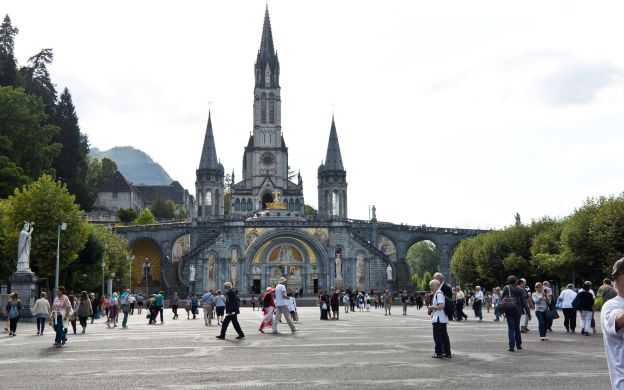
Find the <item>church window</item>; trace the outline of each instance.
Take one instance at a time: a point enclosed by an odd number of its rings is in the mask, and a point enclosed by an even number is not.
[[[206,191],[205,196],[205,200],[204,205],[207,206],[211,206],[212,204],[212,193],[210,191]]]
[[[270,124],[274,124],[275,122],[275,104],[274,95],[275,94],[271,93],[269,95],[270,98],[269,103],[269,122]]]
[[[261,122],[262,124],[266,124],[267,121],[266,116],[266,101],[267,100],[263,99],[261,101]]]
[[[252,206],[252,201],[251,199],[247,199],[247,211],[252,211],[253,207]]]
[[[295,202],[295,211],[300,212],[301,210],[301,204],[299,199],[296,199]]]
[[[331,215],[334,216],[339,216],[340,214],[340,195],[339,193],[336,189],[332,194],[332,211]]]
[[[294,211],[294,203],[293,199],[290,199],[288,202],[288,210],[290,211]]]
[[[235,211],[240,211],[240,200],[238,199],[236,199],[235,204]]]

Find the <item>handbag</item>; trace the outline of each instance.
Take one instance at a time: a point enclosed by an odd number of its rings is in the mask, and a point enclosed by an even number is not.
[[[327,310],[327,305],[324,301],[321,306],[322,310]]]
[[[556,309],[557,308],[549,307],[545,312],[545,316],[547,320],[551,320],[558,319],[559,317],[559,315]]]
[[[507,284],[508,293],[499,303],[499,311],[503,312],[504,313],[513,313],[518,311],[518,307],[516,298],[512,295],[512,293],[511,288]]]

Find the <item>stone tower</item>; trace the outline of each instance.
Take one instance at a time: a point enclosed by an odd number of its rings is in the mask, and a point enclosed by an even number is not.
[[[211,114],[209,110],[209,115],[199,167],[196,171],[196,183],[197,217],[202,218],[213,216],[224,216],[224,168],[217,158],[216,149],[211,119]]]
[[[318,212],[321,217],[330,218],[347,218],[347,189],[346,172],[343,165],[334,118],[332,115],[332,121],[325,163],[320,165],[318,169]]]
[[[266,204],[274,201],[274,195],[277,191],[280,195],[280,200],[286,203],[288,211],[303,212],[304,201],[302,179],[295,183],[289,180],[288,149],[285,144],[281,124],[281,105],[279,77],[280,71],[278,57],[274,47],[269,14],[267,5],[265,14],[260,46],[254,68],[255,77],[253,111],[253,131],[245,148],[243,159],[242,178],[240,182],[233,184],[231,192],[231,205],[230,209],[232,214],[247,214],[253,211],[266,208]]]

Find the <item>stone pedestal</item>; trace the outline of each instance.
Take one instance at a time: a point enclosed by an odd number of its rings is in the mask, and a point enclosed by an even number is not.
[[[334,286],[337,290],[338,289],[342,290],[344,286],[342,277],[336,277],[334,281]]]
[[[397,285],[396,281],[392,280],[387,280],[387,287],[390,293],[396,293],[397,291]]]
[[[32,312],[37,296],[37,283],[38,279],[33,272],[26,271],[14,272],[10,277],[11,293],[17,293],[22,303],[22,311],[20,321],[34,322],[34,318]]]

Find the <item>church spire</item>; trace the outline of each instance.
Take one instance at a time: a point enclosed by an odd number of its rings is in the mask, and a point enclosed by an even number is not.
[[[209,110],[209,116],[205,136],[202,152],[199,169],[215,169],[223,171],[223,166],[219,162],[217,157],[216,148],[212,126],[211,119],[211,113]]]
[[[344,170],[340,149],[336,128],[334,118],[332,114],[332,121],[327,151],[324,167],[325,170],[342,171]]]
[[[255,79],[257,87],[279,87],[279,66],[278,57],[274,47],[269,13],[267,4],[265,11],[264,21],[261,39],[260,49],[259,49],[255,66]]]

